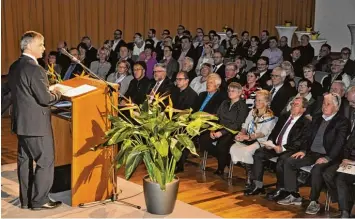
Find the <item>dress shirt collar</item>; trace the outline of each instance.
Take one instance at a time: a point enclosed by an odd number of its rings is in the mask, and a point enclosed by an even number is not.
[[[24,55],[28,57],[29,57],[35,61],[38,66],[38,61],[37,60],[34,56],[27,53],[21,53]]]
[[[323,114],[322,116],[325,121],[330,121],[336,114],[335,112],[333,115],[329,116],[327,116]]]

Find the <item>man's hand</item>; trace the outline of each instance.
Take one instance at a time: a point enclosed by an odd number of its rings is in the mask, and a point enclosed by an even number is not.
[[[279,154],[280,153],[282,153],[283,149],[281,145],[278,145],[272,148],[276,151],[275,152]]]
[[[272,86],[272,80],[269,80],[265,83],[269,86]]]
[[[214,137],[215,132],[213,131],[210,132],[210,137],[211,139],[215,139],[215,135]]]
[[[348,164],[349,165],[353,163],[352,161],[347,159],[343,159],[342,164],[341,162],[340,167],[341,167],[345,168]]]
[[[319,164],[328,163],[328,160],[326,158],[322,157],[320,158],[318,158],[315,164]]]
[[[301,151],[299,152],[298,152],[292,155],[291,157],[297,159],[302,159],[305,155],[305,153]]]

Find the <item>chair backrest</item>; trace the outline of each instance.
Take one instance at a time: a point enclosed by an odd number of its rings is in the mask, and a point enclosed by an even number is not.
[[[321,84],[322,84],[323,80],[326,76],[330,74],[331,73],[320,71],[316,71],[315,74],[315,80]]]

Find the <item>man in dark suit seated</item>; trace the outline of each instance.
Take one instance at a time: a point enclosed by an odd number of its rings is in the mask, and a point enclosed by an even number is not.
[[[269,58],[267,57],[261,56],[257,61],[257,66],[258,72],[260,76],[258,80],[260,87],[266,90],[270,90],[272,85],[271,78],[271,72],[272,71],[268,70],[269,64]]]
[[[169,79],[172,79],[174,75],[176,75],[179,70],[179,63],[172,57],[172,53],[173,49],[171,46],[164,46],[164,51],[163,49],[164,55],[164,59],[159,62],[161,63],[165,63],[165,64],[167,67],[167,75]]]
[[[179,62],[180,69],[181,67],[182,69],[184,59],[185,57],[189,57],[193,59],[194,65],[193,69],[195,69],[196,66],[198,62],[198,58],[195,50],[193,46],[192,45],[190,37],[184,36],[181,38],[181,48],[178,48],[173,51],[173,58]]]
[[[349,218],[354,201],[354,197],[352,197],[355,180],[355,175],[348,174],[337,171],[339,167],[347,168],[351,167],[355,165],[355,86],[348,89],[347,98],[350,104],[351,117],[349,118],[350,122],[351,132],[348,138],[347,143],[344,148],[343,156],[342,160],[332,166],[328,167],[325,171],[323,175],[324,180],[326,184],[332,199],[333,204],[334,203],[338,202],[339,208],[341,212],[341,218]]]
[[[45,70],[39,66],[36,59],[42,57],[44,50],[44,37],[39,33],[32,31],[28,31],[22,36],[20,45],[23,52],[19,59],[10,66],[8,83],[11,94],[11,99],[13,106],[12,119],[12,131],[17,134],[18,142],[18,155],[17,159],[18,179],[20,187],[20,194],[19,198],[22,209],[31,208],[33,210],[52,209],[61,205],[61,202],[52,201],[49,197],[49,193],[53,184],[54,174],[54,163],[55,159],[54,152],[54,143],[52,134],[51,117],[51,111],[49,106],[58,101],[61,97],[62,92],[58,89],[48,90],[49,85]],[[33,167],[34,160],[37,164],[34,172]]]
[[[125,94],[126,98],[131,98],[132,102],[139,105],[143,103],[146,99],[146,95],[153,85],[153,81],[148,79],[145,75],[146,69],[147,69],[146,64],[144,61],[139,61],[134,64],[133,70],[134,78],[134,79],[130,81],[130,83],[127,91]],[[123,98],[120,104],[124,104],[126,102]]]
[[[339,161],[341,152],[349,132],[349,120],[338,113],[339,108],[341,104],[341,99],[339,95],[335,93],[330,93],[325,95],[322,109],[323,115],[312,120],[310,130],[307,136],[307,142],[303,144],[301,150],[285,160],[284,163],[284,179],[285,191],[290,194],[284,199],[278,201],[278,204],[285,205],[302,205],[302,199],[298,193],[297,178],[297,172],[302,167],[312,165],[311,176],[311,190],[310,199],[311,201],[306,211],[307,214],[316,214],[320,209],[320,205],[318,201],[324,182],[322,175],[326,168]]]
[[[274,68],[271,75],[272,85],[273,86],[270,92],[272,96],[271,106],[270,104],[271,109],[274,113],[275,116],[279,117],[281,112],[284,108],[288,102],[289,98],[296,95],[296,90],[289,85],[289,83],[284,83],[286,77],[286,73],[285,70],[280,67],[275,67],[277,68]]]
[[[332,60],[330,56],[331,50],[331,46],[328,44],[323,44],[319,52],[319,55],[314,57],[311,64],[315,66],[315,71],[318,71],[329,72],[330,65]]]
[[[306,144],[306,138],[309,128],[310,121],[305,117],[304,113],[308,105],[307,99],[303,97],[296,97],[292,102],[290,112],[281,116],[275,126],[268,139],[271,142],[276,146],[272,147],[267,145],[256,150],[254,156],[254,163],[252,169],[252,173],[253,185],[250,190],[245,190],[245,195],[256,195],[265,192],[263,185],[264,163],[264,159],[269,159],[274,157],[278,157],[276,168],[277,183],[275,192],[269,193],[267,197],[270,200],[275,200],[285,198],[283,175],[284,173],[283,168],[284,160],[300,150],[302,145]]]
[[[279,46],[278,48],[282,51],[283,55],[283,60],[288,60],[290,59],[290,55],[292,52],[292,48],[288,46],[288,38],[286,36],[282,36],[281,38],[280,36],[279,42]]]
[[[219,75],[215,73],[212,73],[207,76],[206,83],[206,91],[200,93],[195,106],[195,111],[201,111],[206,112],[212,114],[216,114],[217,110],[220,105],[227,97],[226,93],[222,91],[219,89],[221,85],[221,79]]]
[[[343,71],[347,74],[353,79],[355,76],[355,61],[350,59],[351,51],[348,47],[345,47],[341,49],[341,58],[345,63]]]
[[[71,63],[68,68],[64,75],[63,80],[67,80],[75,77],[75,74],[80,75],[82,73],[83,69],[83,67],[79,64],[78,63],[80,53],[78,49],[74,48],[71,48],[69,52],[75,59],[71,60]]]
[[[86,44],[88,49],[86,53],[85,57],[87,60],[87,64],[88,62],[90,67],[90,63],[94,61],[98,60],[98,56],[97,52],[98,53],[97,49],[92,46],[90,37],[89,36],[85,36],[83,37],[81,42]]]
[[[214,64],[213,67],[213,71],[211,72],[216,73],[222,78],[220,79],[224,80],[225,76],[225,65],[223,63],[224,59],[222,53],[220,52],[215,52],[213,55]]]
[[[309,41],[310,39],[308,35],[302,35],[301,38],[301,45],[297,48],[299,48],[301,53],[301,57],[302,63],[304,63],[306,65],[311,63],[315,53],[314,50],[314,48],[310,45]]]
[[[167,76],[166,67],[166,65],[162,63],[156,63],[154,67],[154,76],[155,84],[152,88],[147,94],[149,95],[151,100],[152,100],[155,94],[165,95],[169,95],[174,85],[171,81]]]
[[[197,94],[189,85],[189,80],[188,73],[182,71],[177,74],[176,79],[176,87],[173,87],[171,93],[171,99],[173,104],[173,108],[182,110],[189,109],[194,109],[198,95]],[[176,172],[183,172],[184,170],[184,164],[187,158],[189,153],[189,149],[185,149],[183,152],[181,157],[177,164],[176,168]]]

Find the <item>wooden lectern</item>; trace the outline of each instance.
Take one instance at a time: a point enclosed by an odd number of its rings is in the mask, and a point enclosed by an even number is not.
[[[52,110],[52,123],[55,147],[55,167],[69,165],[71,170],[71,206],[77,206],[81,203],[85,203],[103,200],[110,198],[113,192],[113,184],[112,179],[116,177],[111,178],[111,160],[114,155],[115,151],[113,147],[92,151],[89,149],[104,141],[105,132],[109,129],[111,124],[108,119],[108,115],[113,113],[111,102],[116,106],[118,101],[118,93],[114,92],[110,95],[108,87],[104,82],[94,79],[86,77],[77,77],[60,83],[74,88],[85,84],[96,87],[96,89],[81,95],[73,97],[68,97],[64,96],[63,99],[71,102],[71,108],[61,109],[63,108]],[[57,114],[64,111],[71,112],[71,119]],[[118,92],[118,85],[112,85],[117,90]]]

